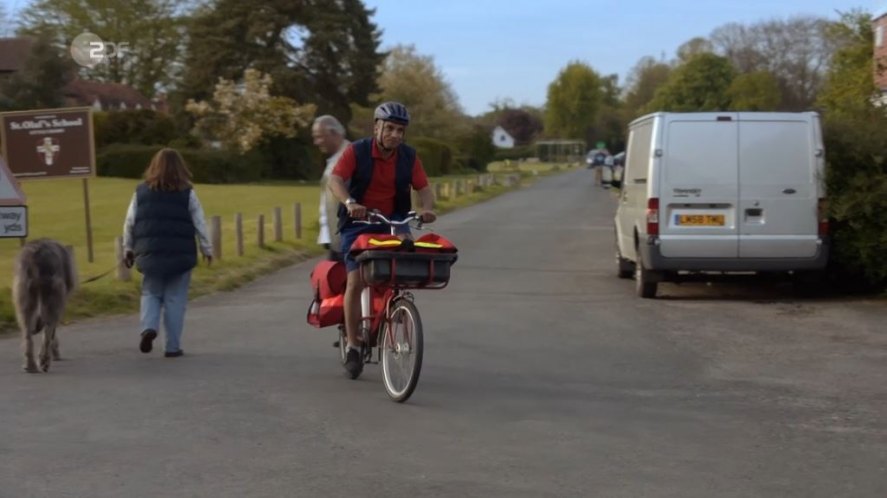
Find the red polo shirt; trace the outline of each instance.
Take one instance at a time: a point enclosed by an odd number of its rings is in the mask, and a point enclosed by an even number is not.
[[[373,175],[366,192],[362,204],[368,209],[377,209],[388,216],[394,212],[396,190],[395,185],[395,173],[397,158],[397,150],[388,159],[384,158],[374,139],[372,143]],[[332,174],[337,175],[347,182],[353,175],[357,166],[353,143],[347,147],[334,167]],[[416,190],[420,190],[428,186],[427,176],[417,153],[412,170],[412,187]]]

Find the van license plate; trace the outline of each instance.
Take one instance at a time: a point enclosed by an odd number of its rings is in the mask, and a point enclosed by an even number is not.
[[[725,222],[725,218],[724,215],[678,215],[677,224],[683,226],[724,226]]]

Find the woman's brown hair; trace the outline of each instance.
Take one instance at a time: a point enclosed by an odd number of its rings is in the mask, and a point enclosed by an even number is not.
[[[146,184],[151,190],[160,191],[181,191],[192,187],[191,181],[192,175],[181,155],[175,149],[165,148],[157,152],[153,157],[144,175]]]

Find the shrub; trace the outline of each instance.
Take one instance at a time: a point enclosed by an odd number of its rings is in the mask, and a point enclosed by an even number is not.
[[[522,146],[507,149],[497,149],[495,153],[495,160],[516,160],[534,157],[536,154],[536,148],[534,144]]]
[[[180,134],[177,129],[175,121],[168,115],[147,109],[119,111],[101,112],[94,113],[94,121],[96,146],[100,148],[114,143],[150,145],[165,145],[185,134]]]
[[[261,178],[263,160],[260,153],[248,153],[242,156],[226,152],[194,149],[179,149],[193,175],[194,181],[198,183],[239,183],[255,181]],[[103,148],[97,155],[97,172],[101,176],[132,178],[140,178],[153,156],[161,147],[155,146],[116,144]]]
[[[439,176],[451,174],[454,169],[452,148],[447,144],[441,141],[434,139],[421,137],[410,140],[410,144],[416,149],[428,176]]]

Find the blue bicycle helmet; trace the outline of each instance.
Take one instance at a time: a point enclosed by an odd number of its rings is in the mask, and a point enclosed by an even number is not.
[[[404,125],[408,125],[410,119],[409,114],[406,108],[403,104],[397,102],[389,101],[381,104],[375,109],[374,116],[374,120],[378,120],[389,121]]]

